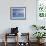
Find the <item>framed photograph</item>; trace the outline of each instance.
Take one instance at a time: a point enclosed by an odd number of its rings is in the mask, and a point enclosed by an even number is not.
[[[26,19],[26,7],[11,7],[10,10],[10,19],[13,20],[22,20]]]
[[[36,24],[40,26],[41,24],[41,26],[44,25],[42,26],[46,25],[46,0],[37,0],[36,3]]]

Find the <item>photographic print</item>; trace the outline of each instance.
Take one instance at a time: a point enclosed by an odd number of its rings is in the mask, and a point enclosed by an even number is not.
[[[21,20],[26,19],[26,7],[11,7],[10,10],[10,19],[13,20]]]

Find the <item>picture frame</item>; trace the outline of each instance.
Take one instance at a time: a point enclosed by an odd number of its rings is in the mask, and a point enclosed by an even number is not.
[[[42,2],[44,2],[45,1],[46,3],[46,0],[37,0],[36,3],[36,12],[37,10],[36,15],[36,24],[39,25],[44,25],[42,26],[46,25],[45,23],[46,21],[46,4]]]
[[[37,13],[36,11],[37,14],[36,14],[39,19],[41,19],[46,18],[46,4],[42,2],[45,2],[42,0],[38,0],[36,1],[37,5],[36,4],[36,9]],[[45,1],[46,3],[46,0]]]
[[[10,19],[13,20],[25,20],[26,18],[26,7],[11,7],[10,10]]]

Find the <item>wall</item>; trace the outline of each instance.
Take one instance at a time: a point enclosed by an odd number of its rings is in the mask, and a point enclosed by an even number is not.
[[[0,35],[6,32],[10,32],[9,28],[13,27],[17,27],[15,26],[19,27],[19,32],[30,32],[30,36],[32,36],[32,31],[31,26],[32,24],[36,24],[36,0],[0,0]],[[24,7],[22,6],[26,7],[26,20],[10,20],[10,7]]]

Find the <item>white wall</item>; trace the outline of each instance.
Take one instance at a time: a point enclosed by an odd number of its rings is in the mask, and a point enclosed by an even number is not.
[[[36,24],[36,0],[0,0],[0,34],[2,34],[6,32],[10,32],[9,28],[13,27],[17,27],[15,26],[19,27],[19,32],[30,32],[30,35],[32,35],[32,31],[31,26],[32,24]],[[26,7],[26,20],[10,20],[10,7],[24,7],[22,6]]]

